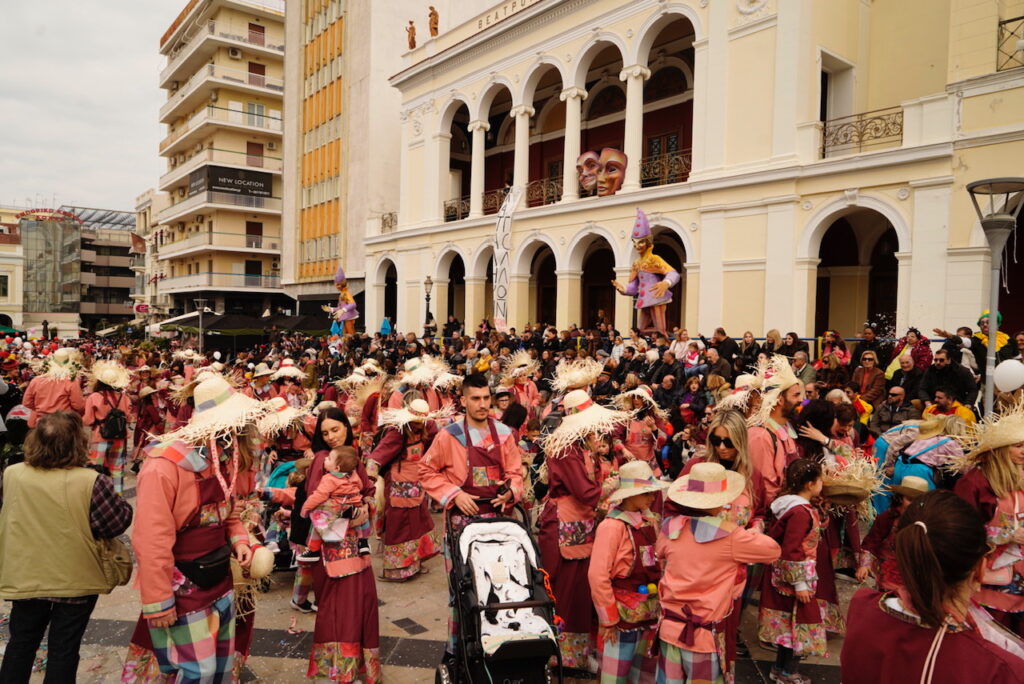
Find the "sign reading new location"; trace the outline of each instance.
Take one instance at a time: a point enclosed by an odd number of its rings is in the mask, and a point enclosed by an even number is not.
[[[207,190],[252,196],[267,197],[272,196],[272,175],[268,173],[255,171],[207,165],[191,173],[189,177],[189,197]]]

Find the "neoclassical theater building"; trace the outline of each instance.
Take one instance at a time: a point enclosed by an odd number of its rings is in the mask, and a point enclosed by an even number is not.
[[[976,179],[1024,174],[1024,63],[1015,43],[1024,2],[960,0],[506,0],[412,48],[390,82],[403,96],[400,176],[398,213],[367,229],[365,323],[372,331],[388,315],[399,330],[421,330],[426,312],[426,280],[433,282],[429,307],[439,323],[452,313],[472,329],[492,313],[496,213],[510,187],[523,189],[511,223],[508,324],[518,328],[530,322],[593,326],[602,312],[623,331],[633,321],[632,301],[615,293],[610,281],[627,277],[634,254],[629,236],[638,206],[650,216],[657,252],[682,274],[667,322],[707,334],[721,324],[733,335],[773,328],[813,335],[828,327],[853,335],[867,319],[903,328],[972,324],[988,300],[989,250],[964,185]],[[619,148],[629,157],[621,189],[614,195],[596,196],[580,187],[575,166],[581,151]],[[1011,257],[1004,301],[1009,304],[1024,275]]]

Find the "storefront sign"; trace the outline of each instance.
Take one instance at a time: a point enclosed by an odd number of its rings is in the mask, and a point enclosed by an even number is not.
[[[42,221],[61,221],[70,220],[82,224],[84,223],[77,215],[63,210],[55,209],[35,208],[18,213],[15,218],[20,221],[27,218],[31,220]]]
[[[150,306],[147,304],[134,304],[134,312],[138,314],[146,314],[150,313]]]
[[[478,30],[489,27],[500,21],[542,1],[543,0],[508,0],[477,18]]]
[[[268,197],[272,196],[272,175],[268,173],[215,166],[206,166],[192,172],[189,177],[189,197],[206,190],[251,196]]]

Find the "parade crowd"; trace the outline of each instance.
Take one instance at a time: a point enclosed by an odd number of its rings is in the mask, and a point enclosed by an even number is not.
[[[446,573],[461,564],[459,538],[476,521],[520,519],[555,616],[547,621],[508,561],[482,566],[486,608],[467,615],[449,588],[449,636],[440,667],[455,681],[466,681],[466,662],[525,635],[551,635],[564,676],[610,682],[730,682],[747,647],[739,633],[743,611],[756,615],[758,642],[776,653],[770,679],[782,683],[810,682],[800,660],[827,654],[829,634],[846,635],[838,657],[844,682],[1024,682],[1024,406],[1019,391],[999,394],[995,413],[983,418],[978,404],[990,344],[1002,363],[1024,360],[1024,331],[1010,338],[985,312],[973,327],[884,338],[867,325],[849,345],[838,331],[826,331],[810,345],[795,333],[689,335],[687,330],[617,332],[600,312],[594,328],[494,330],[486,320],[470,331],[451,316],[438,337],[341,331],[324,339],[283,332],[242,352],[201,352],[177,341],[162,350],[148,343],[6,339],[0,346],[3,481],[0,514],[0,598],[12,601],[0,682],[28,682],[43,633],[50,629],[46,682],[75,682],[79,647],[98,596],[130,581],[140,594],[141,613],[125,652],[122,682],[236,682],[251,648],[261,594],[271,573],[294,572],[291,608],[317,616],[306,676],[332,682],[381,682],[377,582],[416,582],[434,556],[443,556]],[[862,584],[846,610],[840,606],[837,577]]]

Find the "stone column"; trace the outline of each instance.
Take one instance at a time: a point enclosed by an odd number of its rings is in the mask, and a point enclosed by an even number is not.
[[[472,153],[470,191],[470,218],[482,216],[482,206],[485,177],[485,157],[484,153],[485,135],[491,126],[487,121],[477,120],[469,124],[468,129],[472,134]]]
[[[475,332],[480,322],[485,316],[486,306],[485,298],[486,294],[486,277],[477,276],[473,277],[467,276],[465,280],[465,309],[464,328],[468,335]]]
[[[580,154],[580,149],[582,102],[588,96],[584,89],[575,86],[563,90],[560,95],[560,99],[566,103],[566,116],[563,161],[563,189],[562,202],[574,201],[579,198],[579,184],[575,167],[575,163]]]
[[[530,118],[534,116],[535,108],[524,105],[519,105],[511,109],[510,114],[514,119],[515,125],[514,164],[514,177],[513,184],[518,187],[524,187],[529,181],[529,148]]]
[[[645,80],[652,74],[648,68],[639,64],[635,64],[624,69],[620,73],[620,80],[626,82],[626,98],[624,151],[628,159],[628,164],[623,186],[623,191],[630,191],[640,189],[641,165],[643,153],[643,92]]]
[[[613,322],[615,327],[625,339],[628,335],[628,329],[633,326],[635,304],[635,298],[616,293],[614,315]],[[627,285],[631,270],[630,266],[615,268],[615,278],[624,285]]]
[[[453,198],[449,196],[450,186],[450,148],[452,135],[448,133],[436,133],[431,140],[431,148],[436,164],[435,174],[427,176],[427,184],[423,201],[427,205],[422,208],[421,215],[426,223],[434,225],[442,223],[444,219],[444,203]],[[407,171],[403,171],[403,178],[407,175]]]
[[[449,279],[438,279],[433,281],[433,289],[431,293],[430,308],[432,314],[437,324],[437,335],[440,336],[444,325],[447,321],[447,317],[451,313],[448,309],[448,295]]]
[[[521,334],[524,324],[531,320],[530,297],[530,275],[511,275],[509,282],[509,312],[508,325],[517,329]]]
[[[582,270],[561,270],[555,272],[557,280],[557,299],[558,303],[555,324],[559,331],[568,329],[570,323],[575,323],[581,327],[581,284]]]

